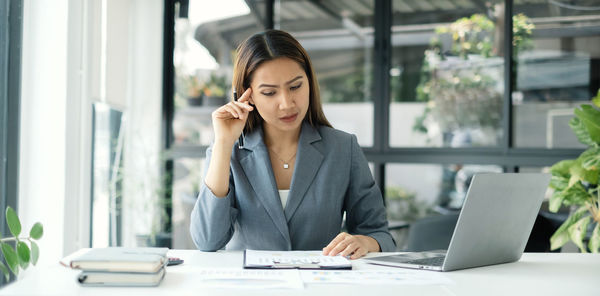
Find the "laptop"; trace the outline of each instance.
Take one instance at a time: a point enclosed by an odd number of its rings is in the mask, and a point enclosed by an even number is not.
[[[533,173],[481,173],[474,176],[468,191],[447,251],[433,251],[388,255],[362,259],[369,263],[381,265],[441,271],[449,271],[518,261],[524,250],[551,178],[551,174]]]

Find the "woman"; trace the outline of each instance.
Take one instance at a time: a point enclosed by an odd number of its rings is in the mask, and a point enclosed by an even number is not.
[[[355,136],[333,129],[323,114],[317,82],[307,53],[291,35],[282,31],[271,30],[251,36],[239,46],[233,79],[234,89],[242,97],[217,109],[212,115],[215,137],[213,145],[207,152],[207,168],[204,182],[192,213],[191,230],[192,238],[199,249],[210,251],[221,249],[292,250],[313,250],[322,248],[325,255],[344,255],[356,259],[370,252],[395,250],[395,243],[389,233],[381,193],[374,182],[365,158]],[[348,233],[340,233],[344,211]],[[245,135],[243,148],[236,141],[243,130]]]

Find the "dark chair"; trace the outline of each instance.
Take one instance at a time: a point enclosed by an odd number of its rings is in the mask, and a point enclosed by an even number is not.
[[[440,250],[447,249],[453,234],[458,218],[458,214],[448,214],[446,215],[439,215],[426,217],[416,221],[409,226],[409,231],[405,251],[419,251]],[[525,252],[550,252],[550,238],[556,230],[565,219],[564,215],[556,214],[551,214],[541,211],[536,218],[531,234],[526,245]]]
[[[530,237],[525,248],[525,252],[560,252],[560,248],[553,251],[550,250],[550,238],[563,222],[567,219],[568,213],[553,213],[545,211],[540,211],[534,224]]]
[[[449,245],[458,217],[458,214],[450,214],[446,215],[439,215],[426,217],[416,221],[409,226],[409,229],[405,251],[423,251],[447,249]]]

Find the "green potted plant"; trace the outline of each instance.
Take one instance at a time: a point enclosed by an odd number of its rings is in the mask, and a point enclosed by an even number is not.
[[[191,75],[186,78],[187,102],[188,106],[198,106],[202,105],[202,90],[198,79],[195,75]]]
[[[415,192],[409,191],[402,187],[388,186],[386,189],[386,206],[388,219],[395,220],[399,220],[409,222],[415,221],[426,216],[432,212],[432,206],[426,202],[418,200]]]
[[[201,88],[203,95],[203,106],[219,106],[223,105],[227,103],[226,92],[228,85],[227,80],[225,76],[220,76],[213,73],[207,81],[203,84]]]
[[[144,211],[152,211],[154,214],[152,221],[150,222],[149,233],[136,234],[136,242],[139,247],[171,247],[172,243],[172,229],[168,226],[171,219],[168,209],[172,207],[172,187],[165,184],[171,184],[172,180],[172,174],[168,173],[164,173],[158,180],[149,182],[144,181],[138,187],[148,193],[147,199],[145,204],[140,205],[140,209]]]
[[[413,130],[422,133],[427,133],[429,142],[440,134],[444,145],[454,146],[494,146],[501,137],[502,109],[502,91],[503,59],[498,56],[498,50],[493,47],[495,24],[484,15],[475,14],[467,18],[462,18],[448,25],[436,28],[430,49],[425,51],[420,82],[417,88],[417,100],[427,102],[423,114],[415,119]],[[530,40],[532,25],[526,16],[520,14],[513,17],[515,35],[513,42],[516,49],[522,51],[531,48]],[[450,39],[450,47],[443,51],[442,40]]]
[[[39,247],[35,241],[39,240],[43,234],[43,228],[42,224],[38,222],[33,225],[29,232],[29,236],[21,236],[21,223],[16,213],[11,207],[7,207],[5,212],[6,216],[5,216],[10,232],[13,236],[4,238],[0,237],[0,246],[6,265],[0,260],[0,269],[5,277],[6,281],[9,281],[11,271],[16,277],[20,269],[25,270],[29,265],[29,263],[36,266],[39,256]],[[14,243],[14,248],[9,242]],[[30,246],[28,246],[26,242],[29,242]]]
[[[562,205],[571,207],[571,213],[564,223],[554,233],[550,240],[552,250],[556,250],[571,240],[584,253],[590,251],[596,254],[600,248],[600,189],[599,185],[600,177],[600,109],[600,89],[597,94],[592,100],[593,105],[582,105],[574,110],[575,117],[568,123],[580,142],[589,147],[576,159],[560,161],[551,167],[552,178],[550,186],[554,191],[549,202],[549,210],[556,213]],[[588,235],[588,228],[592,228],[587,245],[585,241]]]

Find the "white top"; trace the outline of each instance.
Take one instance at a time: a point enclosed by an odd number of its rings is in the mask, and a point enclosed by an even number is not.
[[[280,198],[281,200],[282,206],[285,210],[286,203],[287,205],[287,200],[289,193],[290,190],[289,189],[287,190],[279,190],[278,189]]]

